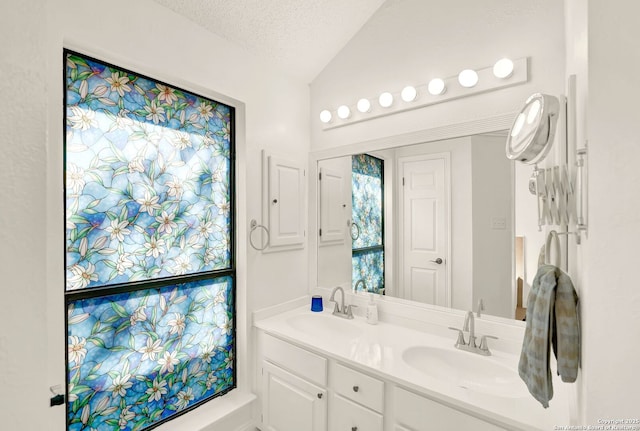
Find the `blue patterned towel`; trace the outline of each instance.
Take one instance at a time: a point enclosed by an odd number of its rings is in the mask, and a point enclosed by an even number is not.
[[[528,297],[526,317],[526,327],[518,370],[533,397],[541,403],[546,409],[549,405],[549,401],[553,396],[552,380],[549,360],[551,345],[557,359],[558,373],[564,382],[574,382],[577,377],[580,349],[580,334],[578,314],[578,298],[569,276],[554,265],[543,265],[538,270]]]

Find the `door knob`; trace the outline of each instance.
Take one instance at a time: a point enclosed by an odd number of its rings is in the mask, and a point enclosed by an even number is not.
[[[430,261],[439,265],[443,263],[444,262],[443,259],[439,258],[438,258],[434,260],[432,260]]]

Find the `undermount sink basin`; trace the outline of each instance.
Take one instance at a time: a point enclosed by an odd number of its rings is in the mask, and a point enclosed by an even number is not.
[[[288,325],[297,330],[315,336],[325,336],[329,333],[333,337],[335,336],[347,338],[357,338],[362,334],[362,330],[354,325],[350,320],[344,319],[324,313],[311,313],[297,315],[289,317],[286,321]]]
[[[452,348],[448,349],[426,346],[415,346],[407,349],[402,353],[402,358],[407,365],[433,378],[466,389],[482,393],[511,398],[525,397],[528,393],[525,385],[518,375],[516,367],[512,369],[488,357]]]

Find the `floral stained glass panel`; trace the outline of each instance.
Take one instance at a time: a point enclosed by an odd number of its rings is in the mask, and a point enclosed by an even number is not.
[[[231,141],[233,108],[73,53],[66,52],[66,87],[66,287],[67,291],[231,268]]]
[[[384,290],[384,250],[366,250],[368,251],[354,252],[352,256],[352,273],[353,287],[355,290],[355,284],[360,280],[364,280],[367,291],[382,294]]]
[[[382,245],[382,201],[383,197],[382,188],[383,179],[382,172],[383,167],[382,160],[365,154],[352,156],[352,214],[353,224],[357,225],[352,230],[353,238],[352,249],[358,249]]]
[[[352,157],[352,279],[352,288],[363,286],[357,282],[364,281],[367,290],[382,294],[384,290],[384,254],[383,231],[383,190],[384,169],[383,160],[364,154],[360,154]]]
[[[175,286],[110,295],[98,298],[77,300],[68,302],[68,400],[67,404],[68,430],[137,430],[145,428],[199,402],[226,391],[234,387],[234,348],[233,289],[231,276],[211,280],[197,281]]]

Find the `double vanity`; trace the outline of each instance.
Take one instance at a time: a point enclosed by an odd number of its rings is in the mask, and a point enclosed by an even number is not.
[[[554,398],[549,409],[544,409],[529,395],[526,387],[517,374],[517,346],[502,351],[497,340],[485,340],[482,353],[479,342],[475,353],[456,345],[457,333],[447,330],[435,331],[380,321],[378,325],[369,325],[361,315],[351,319],[338,318],[326,307],[324,312],[310,312],[308,305],[277,313],[269,317],[256,316],[258,356],[256,364],[262,408],[260,430],[265,431],[295,430],[324,431],[426,431],[469,430],[486,431],[509,430],[546,430],[569,423],[566,389],[556,382]],[[469,340],[469,334],[460,334],[462,341]],[[494,334],[476,334],[479,341],[483,335]],[[462,328],[462,321],[456,327]]]

